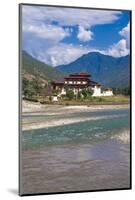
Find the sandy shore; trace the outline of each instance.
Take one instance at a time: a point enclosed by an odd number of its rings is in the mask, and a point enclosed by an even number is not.
[[[51,127],[64,125],[81,122],[92,120],[97,120],[109,118],[114,117],[118,117],[117,115],[109,116],[103,115],[105,116],[93,116],[95,117],[89,115],[79,116],[80,114],[85,113],[100,111],[111,110],[115,110],[123,108],[129,108],[129,105],[94,105],[89,106],[85,105],[76,106],[72,106],[52,105],[42,105],[38,103],[32,103],[24,101],[23,102],[22,129],[23,131],[28,130],[43,128],[47,128]]]
[[[83,110],[88,111],[98,110],[105,109],[116,109],[125,108],[129,108],[129,104],[117,105],[87,105],[89,106],[85,105],[78,105],[74,106],[76,105],[71,106],[55,105],[51,105],[49,104],[43,105],[39,103],[32,102],[26,101],[22,101],[22,113],[26,113],[39,112],[44,112],[57,111],[54,113],[69,112],[78,112]]]

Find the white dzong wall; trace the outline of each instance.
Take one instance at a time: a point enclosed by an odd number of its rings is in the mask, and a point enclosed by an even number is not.
[[[101,92],[101,87],[95,86],[94,85],[93,91],[93,95],[91,95],[96,97],[97,96],[103,96]]]

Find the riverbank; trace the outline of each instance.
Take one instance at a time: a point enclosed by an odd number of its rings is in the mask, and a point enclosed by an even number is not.
[[[40,104],[39,102],[35,102],[25,101],[23,99],[22,104],[22,113],[27,113],[38,112],[42,112],[56,110],[62,111],[63,110],[70,110],[74,111],[86,109],[84,110],[89,110],[106,109],[112,109],[116,108],[114,109],[125,108],[129,108],[129,103],[121,103],[123,104],[118,103],[113,105],[114,104],[104,104],[106,103],[102,104],[103,103],[97,104],[87,105],[83,104],[85,105],[67,105],[51,104]]]
[[[85,105],[75,106],[52,105],[42,105],[38,103],[34,103],[26,102],[27,101],[23,102],[22,125],[22,129],[23,131],[27,130],[31,130],[43,128],[47,128],[52,127],[65,125],[70,124],[92,120],[99,120],[114,117],[116,118],[119,117],[115,112],[114,114],[109,116],[104,113],[103,114],[103,115],[100,114],[102,111],[113,110],[125,109],[129,109],[129,105],[128,104],[120,105],[93,105],[89,106]],[[97,112],[96,116],[92,114]],[[98,114],[99,111],[99,115]]]

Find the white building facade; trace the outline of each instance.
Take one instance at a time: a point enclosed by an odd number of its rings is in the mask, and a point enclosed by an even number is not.
[[[58,93],[58,97],[63,96],[61,95],[66,95],[66,90],[71,88],[74,93],[74,95],[77,95],[81,90],[86,89],[91,89],[93,92],[92,96],[94,97],[109,96],[113,96],[113,93],[111,89],[108,89],[104,91],[101,90],[102,86],[98,83],[90,79],[90,75],[88,73],[82,72],[81,73],[77,73],[68,75],[69,76],[64,77],[64,81],[53,81],[52,83],[53,89],[57,91]]]

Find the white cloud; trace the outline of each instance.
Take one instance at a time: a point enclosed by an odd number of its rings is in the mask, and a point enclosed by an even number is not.
[[[59,27],[51,25],[43,25],[45,24],[37,25],[28,24],[23,26],[23,31],[26,33],[31,33],[36,34],[34,35],[40,38],[43,38],[49,40],[47,39],[51,40],[60,41],[64,38],[70,35],[69,31],[67,30],[69,29],[65,29],[65,30],[61,27]]]
[[[126,39],[127,48],[128,46],[129,48],[130,38],[130,23],[128,23],[127,26],[122,29],[122,30],[118,33]]]
[[[37,58],[39,59],[54,66],[60,65],[63,64],[67,64],[75,60],[84,54],[85,54],[89,52],[95,50],[81,46],[75,45],[77,46],[70,44],[66,44],[60,43],[50,48],[46,51],[40,51],[39,54],[40,56]]]
[[[114,44],[110,47],[109,48],[108,50],[104,51],[104,55],[105,54],[115,57],[118,57],[125,56],[129,54],[129,49],[127,48],[126,41],[125,39],[121,39],[118,43]]]
[[[50,7],[44,6],[46,7],[40,6],[23,6],[23,16],[24,21],[36,21],[36,22],[40,20],[44,21],[47,24],[55,21],[56,22],[57,21],[60,26],[68,25],[70,26],[79,25],[87,28],[98,24],[105,24],[112,23],[117,20],[118,20],[121,15],[122,12],[118,11],[114,11],[92,10],[88,9],[62,8]]]
[[[55,66],[63,64],[68,64],[72,62],[77,59],[83,55],[94,51],[99,52],[105,55],[109,55],[115,57],[120,57],[129,54],[129,49],[127,49],[126,44],[126,40],[124,39],[120,40],[118,43],[114,44],[107,49],[108,50],[103,50],[96,48],[95,49],[93,48],[86,47],[82,45],[78,45],[68,44],[59,43],[48,45],[47,46],[46,41],[42,40],[40,43],[34,39],[34,40],[35,41],[31,40],[28,42],[27,43],[27,49],[30,54],[39,60],[40,60],[53,66]],[[36,49],[35,47],[36,45]]]
[[[78,38],[82,41],[87,41],[92,39],[93,33],[89,30],[90,31],[86,30],[92,26],[99,24],[105,24],[112,23],[119,19],[121,12],[119,11],[106,11],[85,9],[65,8],[36,6],[26,6],[26,5],[22,7],[22,18],[23,32],[28,32],[36,34],[37,37],[41,37],[55,40],[55,38],[59,41],[64,38],[70,35],[73,31],[72,26],[76,26],[75,25],[79,26],[79,31]],[[69,28],[63,28],[63,26],[69,26]]]
[[[119,57],[128,55],[130,52],[130,47],[129,49],[130,43],[130,23],[128,23],[126,27],[125,27],[120,31],[119,32],[119,33],[123,38],[115,44],[114,44],[108,48],[105,52],[105,54],[107,54],[115,57]]]
[[[79,40],[85,42],[93,39],[92,36],[93,38],[93,34],[90,30],[86,30],[83,26],[79,26],[79,31],[77,37]]]
[[[97,51],[101,53],[118,57],[128,54],[129,51],[126,44],[128,32],[128,26],[122,29],[119,33],[124,39],[120,40],[118,43],[111,46],[106,50],[103,51],[98,49],[93,49],[82,45],[78,45],[68,44],[62,43],[62,40],[66,37],[70,36],[73,32],[72,26],[79,26],[79,31],[77,36],[79,40],[85,42],[93,39],[93,33],[89,30],[92,26],[100,24],[108,24],[113,23],[120,18],[122,12],[118,11],[110,11],[96,10],[65,8],[46,7],[34,6],[23,6],[22,14],[23,34],[23,46],[26,51],[36,58],[44,62],[54,66],[63,64],[67,64],[75,60],[84,54],[93,51]]]
[[[126,38],[130,37],[129,36],[130,30],[130,24],[128,22],[127,26],[122,29],[119,33],[120,35],[125,37]]]

